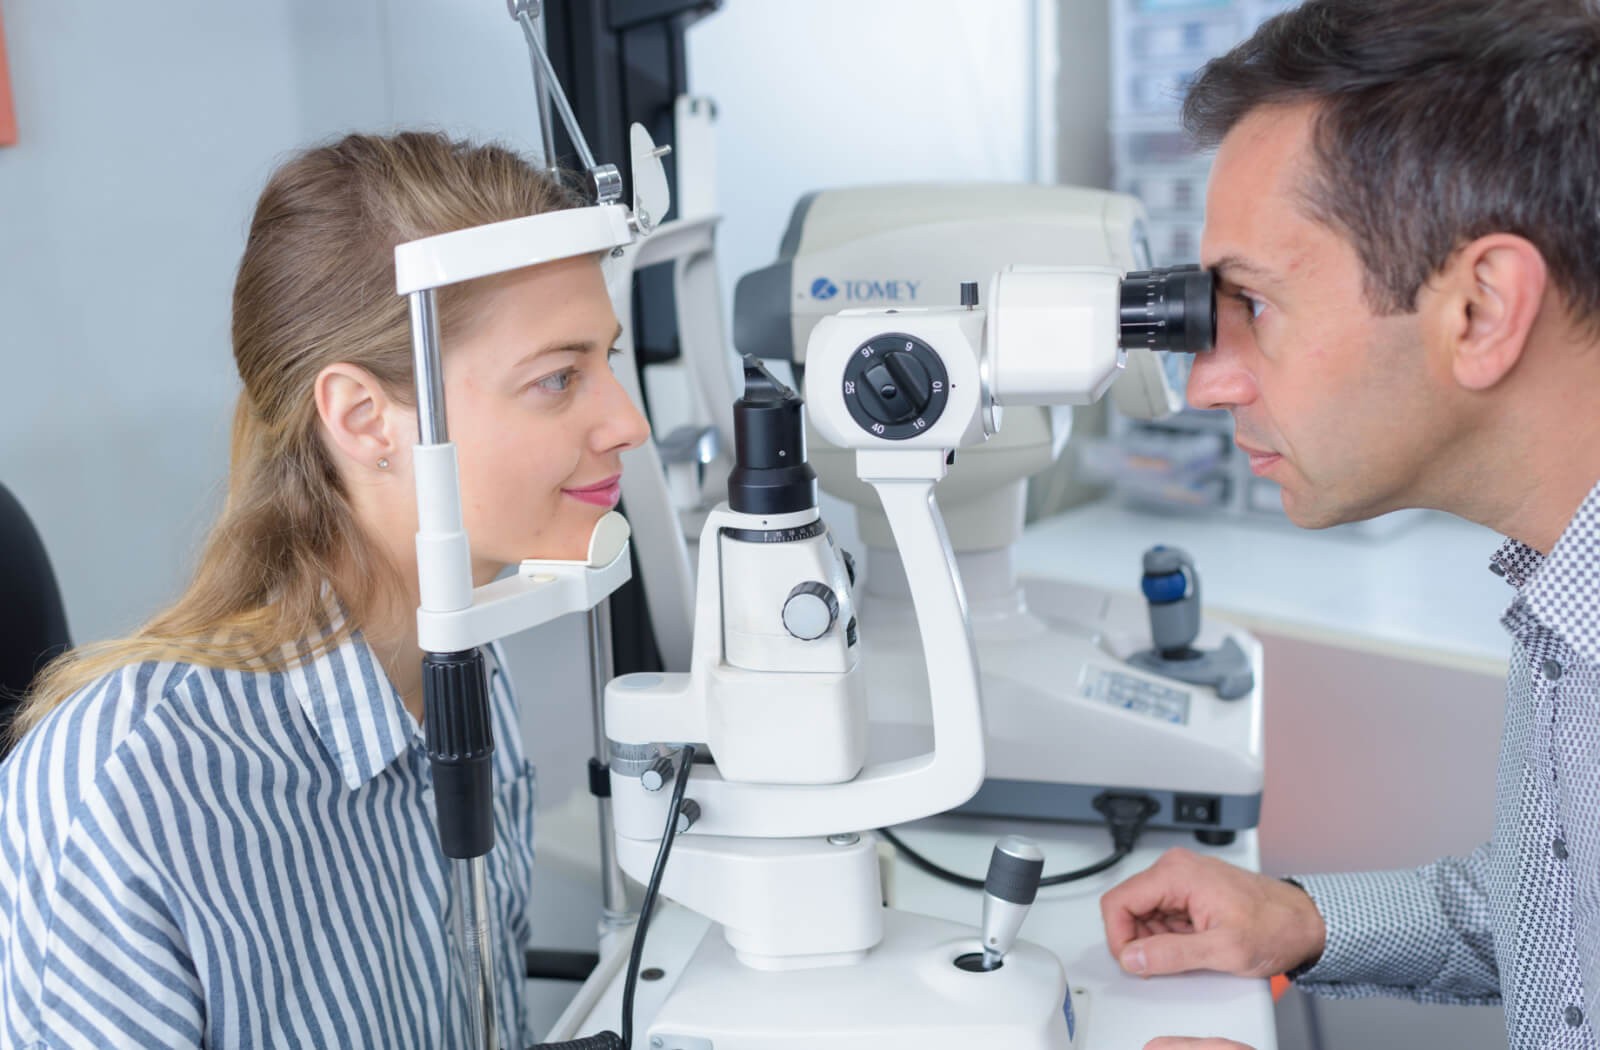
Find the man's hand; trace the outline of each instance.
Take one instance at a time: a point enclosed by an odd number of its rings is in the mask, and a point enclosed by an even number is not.
[[[1326,927],[1309,895],[1294,885],[1176,847],[1166,852],[1154,865],[1108,891],[1100,901],[1109,949],[1125,971],[1140,977],[1207,969],[1260,979],[1289,971],[1319,957],[1325,947]],[[1237,1045],[1206,1042],[1201,1047]]]

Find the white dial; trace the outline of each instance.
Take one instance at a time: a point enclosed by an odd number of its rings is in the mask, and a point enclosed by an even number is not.
[[[785,601],[782,613],[782,620],[787,631],[795,638],[808,641],[823,637],[836,621],[839,610],[837,598],[832,589],[822,582],[808,581],[795,586]]]

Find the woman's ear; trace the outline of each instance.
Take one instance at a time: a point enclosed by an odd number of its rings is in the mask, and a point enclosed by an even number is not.
[[[1497,233],[1481,237],[1462,248],[1429,284],[1429,309],[1437,335],[1448,355],[1450,371],[1459,386],[1472,391],[1486,391],[1503,381],[1519,363],[1547,292],[1547,267],[1538,249],[1526,239],[1512,234]]]
[[[402,446],[395,438],[404,422],[398,418],[402,408],[390,398],[373,374],[358,366],[340,362],[327,366],[318,374],[314,386],[314,398],[322,428],[332,453],[345,473],[386,471]]]

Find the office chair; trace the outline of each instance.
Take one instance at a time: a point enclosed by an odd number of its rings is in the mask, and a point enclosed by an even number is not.
[[[10,491],[0,483],[0,734],[0,757],[9,746],[9,734],[4,732],[39,668],[71,645],[61,596],[46,550],[28,515]]]

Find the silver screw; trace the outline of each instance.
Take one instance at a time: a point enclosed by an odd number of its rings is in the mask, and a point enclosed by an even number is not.
[[[828,843],[837,846],[845,847],[857,844],[860,840],[860,836],[855,833],[842,833],[831,835],[827,838]]]
[[[661,1037],[657,1036],[650,1039],[650,1046],[655,1050],[661,1050],[665,1046],[664,1041]]]

